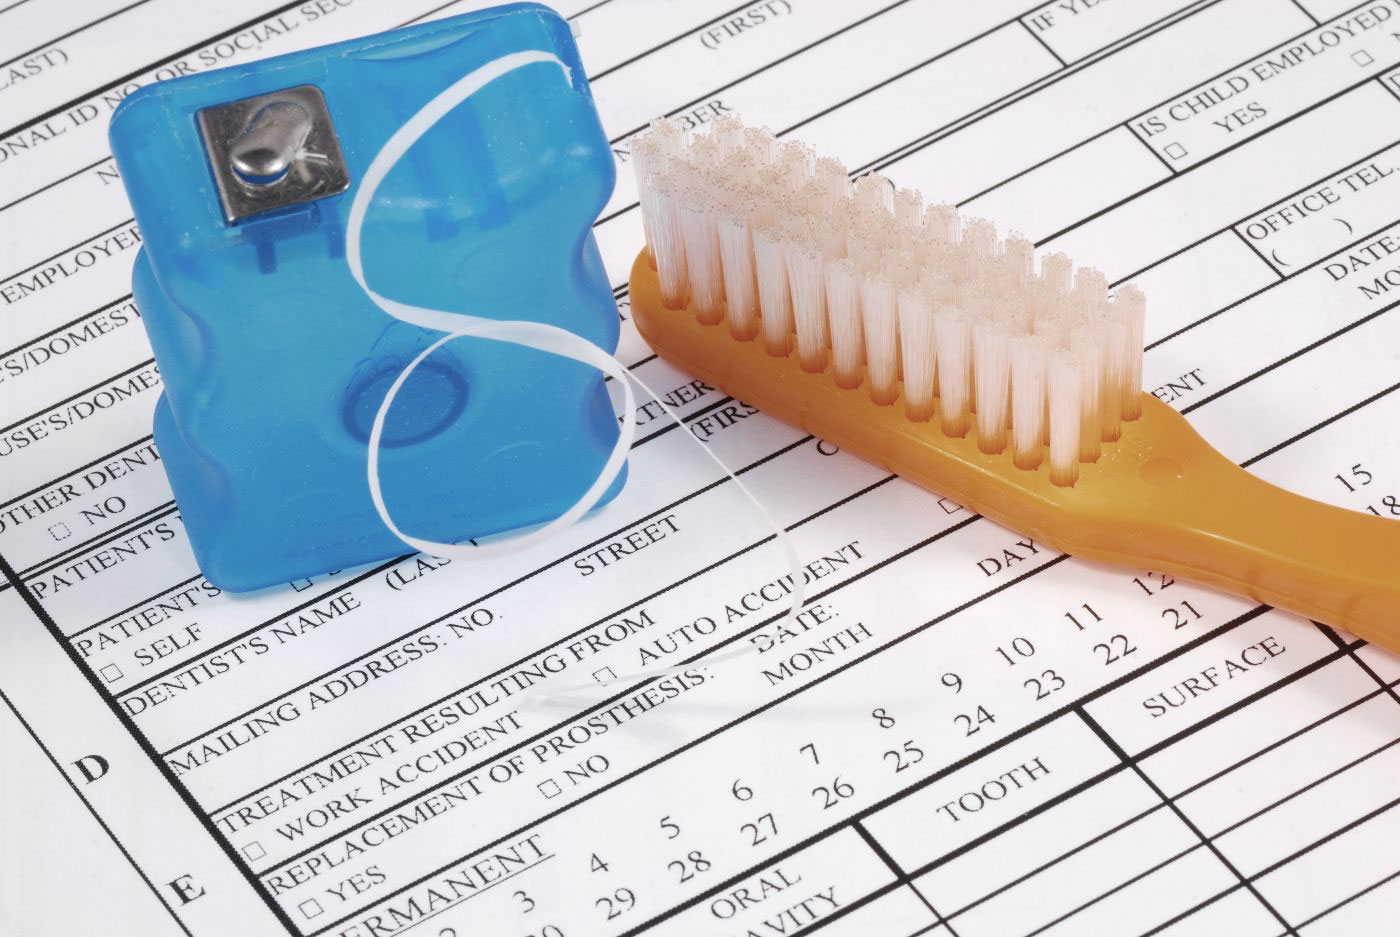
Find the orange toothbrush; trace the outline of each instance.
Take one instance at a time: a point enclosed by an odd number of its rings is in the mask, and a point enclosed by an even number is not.
[[[1340,628],[1400,651],[1400,523],[1307,499],[1259,480],[1216,451],[1176,411],[1141,390],[1143,294],[1127,285],[1110,300],[1103,276],[1051,254],[1034,273],[1031,244],[1013,235],[1000,242],[989,222],[962,222],[948,205],[923,208],[920,196],[872,174],[851,185],[841,164],[732,120],[720,120],[710,134],[691,138],[669,121],[659,121],[633,145],[649,250],[641,252],[631,272],[630,304],[638,330],[662,358],[724,392],[1065,553],[1203,582]]]

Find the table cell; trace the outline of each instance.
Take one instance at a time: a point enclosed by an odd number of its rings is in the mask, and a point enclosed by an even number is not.
[[[1372,668],[1380,678],[1390,683],[1400,681],[1400,656],[1374,645],[1368,645],[1357,650],[1356,654],[1358,658]]]
[[[1179,170],[1198,164],[1228,147],[1261,134],[1395,64],[1400,53],[1382,25],[1391,11],[1387,8],[1380,17],[1355,7],[1352,12],[1317,28],[1185,92],[1133,122]],[[1280,3],[1270,14],[1271,21],[1307,30],[1312,19],[1295,5]],[[1292,68],[1299,48],[1307,51],[1306,68]]]
[[[886,937],[949,937],[950,933],[943,925],[937,923],[935,916],[911,888],[902,886],[834,920],[821,930],[822,937],[869,937],[874,934]]]
[[[945,127],[986,108],[1057,71],[1062,66],[1038,43],[1013,21],[859,96],[840,108],[810,119],[813,108],[803,94],[788,94],[782,98],[792,112],[776,116],[786,124],[807,119],[794,134],[821,153],[835,156],[854,168],[876,163],[937,128]],[[901,185],[921,188],[929,197],[945,197],[949,194],[939,179],[923,177],[901,168],[890,176]],[[775,110],[773,101],[765,110]]]
[[[1209,902],[1157,933],[1154,937],[1200,937],[1204,935],[1229,935],[1233,937],[1275,937],[1281,929],[1277,920],[1253,894],[1241,886]]]
[[[1215,234],[1274,201],[1395,142],[1400,125],[1400,106],[1379,86],[1371,82],[1319,106],[1234,149],[1217,154],[1192,169],[1051,241],[1048,249],[1065,251],[1077,260],[1087,258],[1114,277],[1147,265],[1196,240]],[[1171,161],[1174,169],[1210,153],[1203,147],[1198,155],[1191,141],[1181,160]],[[1143,121],[1133,120],[1130,126],[1139,128]]]
[[[1373,933],[1378,921],[1394,921],[1400,918],[1400,869],[1380,877],[1381,869],[1376,869],[1377,881],[1358,887],[1357,893],[1344,899],[1298,929],[1302,937],[1354,937],[1359,934]]]
[[[1177,799],[1178,805],[1206,836],[1213,836],[1259,811],[1265,805],[1275,803],[1317,783],[1355,761],[1381,755],[1376,752],[1400,741],[1400,710],[1389,696],[1378,696],[1217,778]]]
[[[1186,361],[1213,385],[1232,383],[1228,390],[1209,390],[1198,408],[1184,402],[1193,428],[1228,458],[1246,465],[1252,474],[1304,496],[1318,498],[1318,484],[1327,482],[1339,467],[1392,460],[1395,418],[1385,421],[1385,413],[1400,414],[1394,407],[1394,349],[1400,342],[1400,317],[1389,315],[1384,284],[1374,299],[1367,293],[1375,279],[1334,281],[1324,268],[1314,267],[1161,347],[1170,353],[1156,366],[1160,375],[1180,374]],[[1230,349],[1219,348],[1226,322],[1251,339]],[[1400,244],[1400,225],[1393,225],[1376,240]],[[1359,499],[1349,506],[1361,512],[1366,502]],[[1385,496],[1378,492],[1373,500],[1383,508]],[[1321,500],[1334,500],[1337,493],[1329,491]],[[1333,255],[1345,264],[1346,255]]]
[[[1118,41],[1190,5],[1182,0],[1140,0],[1132,4],[1069,4],[1057,0],[1023,17],[1023,21],[1032,32],[1066,62],[1074,62]]]
[[[963,937],[1031,932],[1063,920],[1067,922],[1107,898],[1146,880],[1157,870],[1194,851],[1215,862],[1188,827],[1169,811],[1158,809],[1102,838],[961,912],[948,912],[950,925]],[[1134,921],[1134,925],[1104,929],[1086,928],[1083,933],[1131,933],[1161,922],[1228,885],[1222,866],[1216,876],[1197,859],[1161,878],[1166,887],[1133,887],[1133,894],[1143,896],[1160,892],[1171,900],[1162,906],[1152,901],[1153,914]],[[956,896],[944,895],[934,886],[937,870],[913,881],[936,907],[956,903]]]
[[[1325,21],[1340,15],[1357,6],[1350,0],[1295,0],[1296,5],[1320,21]]]
[[[1117,760],[1076,715],[1066,715],[1030,734],[1008,744],[895,802],[866,821],[867,828],[905,869],[914,868],[947,853],[1113,766]]]
[[[1302,921],[1319,914],[1352,896],[1367,885],[1400,867],[1400,811],[1392,806],[1367,821],[1336,835],[1330,834],[1304,852],[1257,879],[1255,885],[1288,921]],[[1337,827],[1363,813],[1358,810],[1333,820]],[[1394,791],[1394,768],[1386,784]]]
[[[1400,154],[1400,145],[1371,155],[1340,170],[1329,178],[1290,195],[1237,225],[1236,229],[1260,254],[1268,256],[1283,272],[1291,272],[1342,249],[1355,240],[1356,233],[1375,230],[1392,222],[1400,179],[1392,170]],[[1343,490],[1331,482],[1336,491]]]
[[[1338,660],[1275,691],[1255,706],[1244,708],[1214,721],[1160,751],[1142,759],[1140,765],[1167,796],[1176,796],[1237,767],[1242,761],[1266,750],[1309,725],[1329,717],[1344,718],[1335,714],[1380,689],[1349,660]],[[1311,731],[1298,739],[1299,744],[1316,744],[1303,739],[1317,736]],[[1364,722],[1356,727],[1357,732],[1367,733]],[[1330,741],[1336,740],[1331,733],[1322,733]],[[1385,740],[1378,738],[1369,748]],[[1347,759],[1341,758],[1332,763],[1338,764]]]
[[[1213,854],[1201,848],[1120,887],[1113,888],[1044,932],[1052,937],[1064,937],[1068,935],[1136,933],[1158,926],[1230,885],[1235,879]]]
[[[792,935],[801,932],[840,912],[843,908],[893,881],[895,876],[853,829],[847,827],[795,854],[774,863],[694,905],[648,932],[668,937],[695,934],[755,932]],[[921,903],[923,918],[910,918],[908,927],[899,933],[912,933],[934,920]]]
[[[1198,320],[1207,312],[1223,309],[1277,281],[1276,275],[1260,262],[1232,230],[1226,230],[1203,241],[1192,248],[1152,266],[1140,274],[1125,270],[1117,275],[1127,276],[1150,297],[1150,309],[1145,325],[1145,343],[1149,346]]]
[[[1232,705],[1264,689],[1337,648],[1314,627],[1301,627],[1296,617],[1271,610],[1161,666],[1156,667],[1089,704],[1089,714],[1130,754],[1139,752],[1175,734],[1202,725]]]
[[[1014,826],[990,840],[933,868],[920,880],[942,913],[953,915],[1020,880],[1029,877],[1133,823],[1154,811],[1167,812],[1167,807],[1136,773],[1127,768]]]
[[[1256,53],[1262,43],[1280,42],[1299,31],[1291,23],[1274,15],[1282,0],[1227,0],[1203,7],[1193,15],[1131,43],[1112,55],[1056,77],[1032,93],[985,115],[962,128],[900,158],[886,171],[902,183],[914,178],[927,196],[964,200],[1087,140],[1181,90],[1183,82],[1213,75]],[[1159,259],[1195,239],[1184,237],[1150,258]],[[1102,257],[1090,261],[1115,276],[1116,267],[1106,267]],[[1153,233],[1139,228],[1128,239],[1139,240]],[[956,7],[974,7],[982,4],[960,4]]]
[[[1298,788],[1299,792],[1260,815],[1216,838],[1215,842],[1225,856],[1235,863],[1242,873],[1250,875],[1316,842],[1324,840],[1335,831],[1396,800],[1395,778],[1400,777],[1400,748],[1391,741],[1385,749],[1325,780]],[[1368,860],[1356,858],[1366,868],[1374,868]],[[1257,809],[1263,809],[1268,802],[1260,800]],[[1396,850],[1397,861],[1400,861],[1400,850]]]
[[[1032,238],[1063,229],[1096,210],[1112,205],[1170,174],[1157,158],[1125,128],[1117,128],[963,205],[964,214],[992,219],[1004,230],[1029,232]],[[1074,258],[1085,265],[1094,265],[1093,258]]]

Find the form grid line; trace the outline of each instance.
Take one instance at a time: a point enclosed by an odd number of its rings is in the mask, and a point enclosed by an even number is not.
[[[54,769],[64,780],[68,787],[115,846],[159,903],[172,918],[186,937],[193,937],[188,927],[157,888],[148,874],[131,854],[127,847],[115,833],[59,762],[48,746],[40,737],[6,693],[0,688],[0,698]]]
[[[1051,47],[1042,35],[1028,24],[1022,19],[1018,20],[1032,38],[1050,55],[1057,61],[1062,68],[1070,65],[1062,56]]]
[[[1191,820],[1174,800],[1168,799],[1160,787],[1142,768],[1135,756],[1129,756],[1114,738],[1081,706],[1076,710],[1079,717],[1121,761],[1133,771],[1199,841],[1195,849],[1203,845],[1284,928],[1286,934],[1297,937],[1297,931],[1263,895],[1251,880],[1245,877],[1212,840],[1204,835],[1197,824]]]
[[[869,831],[861,821],[853,820],[850,825],[871,850],[888,868],[895,875],[895,883],[907,887],[934,917],[936,923],[942,923],[957,937],[956,933],[922,890],[912,882],[909,875],[891,855],[888,851]]]
[[[1243,381],[1240,382],[1237,382],[1236,385],[1232,385],[1232,387],[1226,388],[1227,389],[1221,391],[1215,395],[1206,399],[1207,400],[1202,402],[1207,402],[1233,389],[1237,386],[1241,386],[1245,382]],[[873,569],[868,571],[863,571],[863,573],[861,574],[857,574],[857,576],[850,581],[854,581],[864,575],[868,574],[869,572],[873,572]],[[415,799],[419,797],[426,796],[424,795],[428,792],[424,792],[417,795],[416,794],[414,798],[410,798],[410,800]],[[444,782],[440,782],[438,786],[431,789],[436,789],[444,784],[448,782],[446,781],[442,781]],[[289,859],[280,864],[285,864],[288,862],[293,861]],[[336,835],[340,836],[347,835],[343,832],[339,834]],[[1379,312],[1374,314],[1372,316],[1380,314],[1379,313]],[[1347,327],[1349,328],[1356,327],[1354,326],[1350,326],[1352,327]],[[1042,569],[1046,567],[1041,567],[1041,569]],[[1314,343],[1317,344],[1322,344],[1320,343]],[[1258,373],[1262,373],[1264,372],[1260,372]],[[262,874],[266,874],[268,873],[264,873]],[[453,776],[456,777],[456,775]],[[1361,323],[1356,323],[1359,324]],[[1347,330],[1342,330],[1345,331]],[[1296,352],[1295,355],[1296,357]],[[1062,556],[1061,559],[1063,558]],[[367,822],[369,821],[364,821]]]
[[[1352,655],[1354,658],[1354,647],[1352,650]],[[1393,689],[1392,691],[1391,690],[1393,696]],[[1360,663],[1359,660],[1358,663]],[[1379,678],[1376,679],[1379,680]],[[1373,675],[1374,677],[1374,672]],[[936,926],[938,925],[933,925]]]
[[[1253,242],[1247,235],[1239,231],[1237,227],[1230,228],[1236,233],[1240,240],[1251,252],[1255,256],[1280,280],[1284,279],[1284,275],[1270,258],[1263,254],[1261,250]]]
[[[297,937],[302,933],[262,882],[254,875],[228,840],[221,835],[190,792],[174,775],[170,768],[156,752],[151,743],[113,696],[107,693],[96,673],[84,664],[70,643],[64,639],[61,629],[26,585],[20,580],[4,556],[0,554],[0,572],[22,598],[34,616],[45,628],[76,669],[163,777],[167,784],[230,862],[239,875],[268,907],[270,912],[292,937]]]

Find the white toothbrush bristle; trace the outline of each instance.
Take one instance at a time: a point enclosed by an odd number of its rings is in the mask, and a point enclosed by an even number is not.
[[[900,286],[897,293],[898,323],[906,415],[910,420],[919,421],[927,420],[934,414],[935,388],[935,331],[933,302],[928,290],[914,284]]]
[[[1049,437],[1049,472],[1052,483],[1061,486],[1072,485],[1077,478],[1081,416],[1081,384],[1080,370],[1072,353],[1064,350],[1056,350],[1050,354],[1047,369],[1047,386]]]
[[[796,141],[788,141],[780,144],[778,161],[790,179],[795,181],[804,180],[811,177],[815,161],[815,154],[809,147]]]
[[[779,144],[775,135],[766,128],[755,128],[751,127],[744,130],[744,139],[747,150],[762,165],[771,165],[774,161]]]
[[[993,223],[983,218],[970,218],[965,221],[962,233],[962,243],[969,260],[975,265],[980,266],[989,263],[996,255],[997,234]]]
[[[833,367],[836,384],[845,389],[853,389],[859,386],[862,380],[861,366],[864,358],[863,337],[859,289],[859,276],[855,262],[847,257],[827,262],[825,270],[825,283]]]
[[[934,324],[940,423],[945,434],[954,437],[965,436],[970,426],[970,395],[972,376],[971,331],[967,316],[957,307],[945,306],[934,311]]]
[[[1020,335],[1009,340],[1009,352],[1011,395],[1011,429],[1014,465],[1021,469],[1035,469],[1041,464],[1043,455],[1042,448],[1046,409],[1046,346],[1043,339],[1028,335]]]
[[[814,238],[799,237],[787,239],[784,245],[796,336],[797,353],[802,367],[808,372],[819,373],[824,370],[827,362],[828,334],[825,295],[825,274],[822,253]]]
[[[1124,377],[1121,387],[1122,417],[1127,420],[1137,419],[1141,414],[1142,359],[1146,306],[1146,296],[1131,283],[1118,288],[1113,305],[1125,328],[1125,334],[1119,348],[1119,354]]]
[[[1055,294],[1067,294],[1071,291],[1073,265],[1072,260],[1065,254],[1057,252],[1042,257],[1041,264],[1041,277],[1051,288]]]
[[[1103,397],[1101,386],[1104,372],[1103,359],[1103,348],[1099,335],[1087,327],[1081,325],[1079,330],[1072,332],[1070,336],[1070,349],[1079,372],[1081,387],[1081,418],[1079,436],[1078,460],[1082,462],[1094,462],[1100,457],[1102,425],[1100,408]]]
[[[878,405],[892,404],[899,395],[897,359],[898,353],[897,296],[895,283],[885,269],[866,270],[861,282],[861,307],[867,366],[871,401]]]
[[[1123,421],[1140,417],[1145,297],[1134,285],[1119,286],[1111,297],[1108,278],[1094,267],[1078,267],[1062,252],[1036,258],[1033,242],[1013,231],[1001,239],[991,220],[964,217],[950,204],[925,205],[919,190],[897,187],[878,171],[852,179],[842,162],[723,114],[711,122],[709,132],[692,134],[676,119],[656,120],[630,143],[645,236],[665,307],[689,310],[702,325],[726,325],[736,341],[761,340],[767,353],[780,358],[795,353],[803,370],[816,374],[830,368],[840,389],[863,389],[873,403],[888,406],[903,396],[903,413],[913,421],[937,420],[937,431],[958,438],[973,430],[982,453],[1008,453],[1016,467],[1033,471],[1046,461],[1053,485],[1074,485],[1082,464],[1100,459],[1103,443],[1120,439]]]
[[[1010,335],[1000,322],[987,318],[976,320],[973,326],[972,336],[975,383],[976,420],[979,449],[985,453],[993,454],[1002,452],[1006,446],[1009,421],[1010,379]]]
[[[1124,387],[1128,386],[1130,362],[1125,359],[1125,352],[1129,341],[1127,324],[1117,315],[1110,315],[1103,321],[1103,347],[1102,351],[1103,373],[1101,383],[1103,398],[1100,410],[1101,424],[1101,440],[1106,441],[1116,441],[1121,434],[1121,422],[1127,410],[1124,399]],[[1140,345],[1137,357],[1141,356]]]
[[[677,187],[672,177],[664,175],[654,180],[650,188],[652,222],[651,226],[655,240],[651,246],[657,267],[663,303],[670,308],[680,308],[685,305],[688,289],[686,255],[682,230],[680,202]]]
[[[1002,254],[1006,261],[1006,266],[1011,282],[1007,285],[1012,288],[1023,288],[1032,280],[1034,264],[1034,246],[1032,242],[1017,233],[1012,232],[1004,241],[1002,247]]]
[[[790,336],[792,329],[792,309],[790,300],[782,233],[773,227],[764,225],[753,232],[756,277],[760,306],[760,330],[767,353],[774,356],[785,356],[790,348]]]
[[[759,324],[759,307],[753,245],[748,220],[737,211],[732,209],[720,215],[717,225],[718,241],[731,335],[737,340],[746,341],[757,335]]]
[[[921,193],[917,190],[905,189],[899,189],[894,194],[894,208],[896,224],[903,228],[918,229],[922,226],[923,201]]]
[[[863,204],[869,207],[893,211],[895,186],[888,178],[876,172],[870,172],[856,179],[853,188],[855,197]]]
[[[723,320],[725,291],[722,275],[718,234],[712,197],[704,193],[689,192],[680,211],[681,228],[686,260],[690,297],[689,306],[703,324],[716,324]]]

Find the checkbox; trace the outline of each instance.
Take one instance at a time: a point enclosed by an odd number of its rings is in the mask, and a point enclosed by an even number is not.
[[[294,591],[300,592],[310,588],[313,584],[312,580],[308,579],[298,579],[290,582],[289,584]]]
[[[316,899],[312,898],[305,901],[298,905],[298,910],[308,919],[316,917],[324,911]]]
[[[99,673],[106,682],[110,683],[114,682],[122,677],[122,672],[116,664],[108,664],[101,668]]]
[[[60,522],[52,525],[48,528],[50,535],[57,541],[65,539],[71,535],[71,531],[65,523]]]
[[[552,779],[547,779],[536,786],[546,799],[550,799],[560,794],[561,790],[557,782]]]
[[[616,679],[616,675],[611,667],[604,667],[592,673],[593,678],[600,683]]]
[[[1373,63],[1373,56],[1365,50],[1359,50],[1351,55],[1352,60],[1359,66],[1365,67]]]
[[[1164,149],[1165,154],[1172,159],[1179,159],[1187,155],[1187,151],[1183,145],[1179,143],[1173,143],[1166,146]]]
[[[260,859],[266,855],[266,851],[258,842],[254,841],[243,848],[243,852],[246,858],[250,860],[256,860]]]

